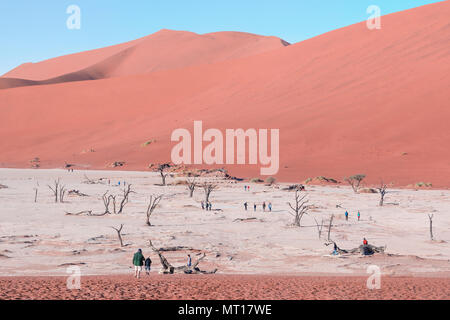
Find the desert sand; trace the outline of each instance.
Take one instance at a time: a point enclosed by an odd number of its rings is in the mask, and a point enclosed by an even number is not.
[[[0,278],[0,299],[30,299],[57,300],[61,299],[70,300],[124,300],[223,300],[334,300],[418,300],[422,299],[437,300],[449,299],[450,280],[436,278],[382,277],[382,286],[380,290],[367,290],[365,277],[300,277],[278,276],[259,276],[201,275],[185,276],[175,275],[167,276],[153,275],[137,280],[128,276],[89,276],[81,278],[81,290],[68,290],[66,286],[66,279],[59,277],[20,277]]]
[[[0,190],[2,222],[0,226],[0,276],[64,275],[68,265],[79,265],[84,275],[126,274],[131,272],[131,256],[138,248],[142,248],[145,255],[153,255],[154,270],[159,270],[159,259],[148,246],[148,239],[158,248],[163,247],[185,246],[190,249],[165,253],[172,265],[184,265],[187,252],[193,253],[195,257],[205,252],[207,256],[201,263],[202,269],[216,269],[223,274],[328,274],[365,275],[368,265],[378,265],[385,275],[448,275],[450,254],[450,218],[447,213],[450,201],[450,192],[439,190],[389,190],[383,207],[378,206],[379,194],[356,194],[348,187],[307,186],[307,194],[311,208],[309,214],[303,217],[301,228],[292,226],[293,220],[287,202],[293,202],[294,192],[282,190],[285,185],[266,186],[262,184],[251,184],[251,191],[244,192],[244,183],[236,183],[231,180],[218,180],[219,189],[212,194],[213,211],[202,211],[200,203],[204,198],[203,189],[197,189],[190,199],[186,185],[158,186],[160,179],[156,173],[140,172],[76,171],[72,173],[62,170],[32,170],[0,169],[0,183],[8,187]],[[342,248],[351,249],[359,246],[365,236],[373,246],[387,246],[386,254],[369,257],[354,255],[331,256],[332,246],[325,246],[328,220],[335,215],[330,237]],[[96,215],[105,211],[101,197],[107,190],[120,201],[123,188],[116,185],[119,181],[131,184],[133,191],[123,213],[96,217],[87,215],[71,216],[65,214],[90,210]],[[68,190],[78,190],[87,196],[66,196],[65,203],[56,203],[49,187],[58,177]],[[154,194],[164,194],[163,199],[151,218],[152,228],[145,224],[149,196]],[[124,223],[123,233],[124,247],[120,247],[116,232],[110,227],[117,227]],[[91,179],[105,178],[112,184],[85,184],[85,174]],[[428,214],[434,214],[434,241],[430,240]],[[273,213],[262,212],[262,201],[273,202]],[[325,224],[321,240],[314,219]],[[182,177],[169,178],[169,184],[176,184]],[[344,213],[347,209],[350,214],[349,221],[345,221]],[[245,211],[243,204],[247,201],[250,205],[249,211]],[[38,195],[36,204],[34,188],[38,185]],[[361,211],[361,221],[357,221],[356,212]],[[257,211],[253,212],[253,203],[258,204]]]
[[[30,159],[40,157],[42,168],[61,167],[65,161],[77,164],[80,168],[107,169],[112,162],[125,161],[125,170],[145,170],[150,163],[170,161],[170,133],[177,128],[192,128],[194,120],[202,120],[206,128],[229,129],[240,128],[280,128],[280,170],[277,176],[281,181],[302,181],[310,177],[323,176],[340,180],[351,174],[365,173],[368,182],[377,183],[382,179],[399,187],[426,181],[438,188],[447,188],[450,182],[448,112],[450,73],[450,55],[448,50],[450,2],[445,1],[382,17],[382,30],[369,30],[363,22],[288,46],[278,38],[261,38],[251,35],[241,37],[235,34],[199,35],[165,31],[134,42],[103,50],[64,57],[35,65],[23,66],[9,75],[40,79],[53,76],[71,76],[74,69],[102,65],[100,78],[85,76],[95,81],[77,81],[0,90],[0,136],[9,138],[0,140],[0,167],[28,168]],[[164,52],[179,52],[180,38],[186,38],[193,52],[202,52],[199,60],[177,65],[170,54],[164,67],[153,72],[153,66],[145,64],[140,57],[148,54],[147,43],[151,49],[154,38],[164,37]],[[260,167],[245,165],[227,167],[234,176],[257,177]],[[221,56],[204,43],[217,40],[229,48],[241,48]],[[120,54],[132,46],[137,48],[112,67],[106,66],[115,53]],[[141,146],[147,141],[155,141],[146,147]]]

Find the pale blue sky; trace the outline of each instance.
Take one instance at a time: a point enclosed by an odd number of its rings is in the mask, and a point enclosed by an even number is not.
[[[200,33],[220,31],[240,31],[266,35],[274,35],[293,43],[342,27],[365,20],[368,16],[366,10],[369,5],[379,5],[382,15],[440,1],[432,0],[299,0],[129,0],[38,0],[0,0],[0,75],[25,62],[35,62],[62,55],[102,47],[132,40],[155,32],[161,29],[185,30]],[[66,12],[67,6],[74,4],[81,8],[81,30],[69,30],[66,26],[66,21],[69,16]]]

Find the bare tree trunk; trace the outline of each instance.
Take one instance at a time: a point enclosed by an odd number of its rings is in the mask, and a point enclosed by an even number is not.
[[[110,214],[110,209],[109,209],[111,198],[111,196],[107,196],[108,192],[107,190],[104,195],[103,193],[102,199],[105,207],[104,215],[105,214]]]
[[[299,193],[299,192],[298,188],[295,192],[295,206],[294,206],[290,203],[288,203],[293,212],[294,213],[290,213],[294,218],[294,223],[292,223],[296,226],[301,227],[301,220],[304,214],[306,214],[309,208],[306,204],[309,203],[307,202],[309,201],[304,199],[308,196],[306,195],[305,194],[302,198]]]
[[[116,196],[110,195],[108,197],[110,205],[111,203],[113,208],[112,209],[114,214],[118,213],[117,212],[116,207]]]
[[[387,189],[387,185],[385,185],[382,181],[379,188],[377,188],[380,194],[380,197],[379,206],[383,206],[384,202],[384,198],[387,192],[386,189]]]
[[[205,202],[208,203],[209,203],[209,198],[212,191],[216,190],[218,186],[216,184],[205,182],[202,186],[205,192]]]
[[[192,180],[190,180],[189,178],[185,181],[187,181],[189,191],[189,195],[192,199],[194,193],[195,187],[198,185],[195,182],[195,178]]]
[[[434,216],[433,214],[429,215],[431,214],[428,215],[429,219],[429,226],[430,234],[430,238],[433,242],[434,239],[433,232],[433,227],[432,225],[433,221],[432,221]]]
[[[64,201],[64,197],[66,193],[66,191],[65,186],[61,186],[59,192],[60,195],[59,198],[60,203],[63,203]]]
[[[123,247],[123,241],[121,233],[124,225],[122,223],[121,226],[119,228],[111,227],[112,228],[117,232],[120,243],[120,246]]]
[[[170,168],[170,164],[169,164],[165,163],[167,164],[162,164],[158,166],[158,170],[161,176],[162,182],[162,186],[166,186],[166,178],[168,174],[167,174],[164,172],[166,168]]]
[[[146,223],[148,226],[152,226],[151,221],[150,223],[150,218],[153,212],[158,205],[161,200],[163,196],[164,195],[161,195],[157,196],[150,196],[149,204],[147,209],[146,216]]]
[[[123,190],[123,198],[121,202],[119,207],[119,211],[116,213],[120,214],[122,213],[125,206],[128,202],[129,198],[129,195],[131,191],[131,185],[129,184],[126,189]]]
[[[54,187],[51,187],[49,184],[48,186],[53,193],[55,197],[55,203],[59,202],[58,201],[59,191],[60,185],[60,181],[59,179],[54,181]]]
[[[332,224],[334,217],[334,213],[330,218],[330,220],[328,230],[328,235],[327,240],[330,241],[331,241],[330,236],[332,225]]]
[[[322,218],[320,226],[317,220],[316,219],[315,217],[314,220],[315,220],[318,232],[318,236],[320,240],[321,238],[322,231],[324,223],[324,222],[323,218]]]

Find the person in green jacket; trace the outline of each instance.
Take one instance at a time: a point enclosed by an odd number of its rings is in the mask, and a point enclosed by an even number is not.
[[[141,249],[137,249],[139,250],[134,254],[133,259],[133,264],[135,267],[135,277],[139,279],[140,277],[140,272],[142,271],[142,267],[144,263],[145,259],[142,253],[142,251]]]

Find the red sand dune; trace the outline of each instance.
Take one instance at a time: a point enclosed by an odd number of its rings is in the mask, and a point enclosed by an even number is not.
[[[86,276],[81,278],[81,290],[67,290],[65,277],[18,277],[0,278],[0,299],[43,300],[80,300],[102,300],[111,299],[120,300],[124,299],[139,300],[191,300],[195,299],[210,300],[311,300],[317,299],[326,300],[383,300],[444,300],[449,299],[450,280],[445,278],[385,277],[381,277],[381,288],[377,290],[370,290],[366,288],[367,277],[330,276],[326,277],[261,276],[204,275],[200,276],[193,275],[145,276],[138,280],[130,276]]]
[[[200,35],[190,32],[180,31],[162,30],[149,36],[126,43],[105,48],[60,57],[33,64],[29,63],[23,64],[7,73],[0,78],[0,89],[26,85],[50,84],[75,81],[93,80],[121,76],[141,74],[202,64],[207,64],[251,55],[280,48],[288,45],[288,43],[276,37],[266,37],[247,33],[231,32],[223,32]],[[23,81],[23,79],[37,81],[32,83]]]
[[[140,70],[131,56],[145,54],[134,50],[117,68],[103,69],[107,79],[15,88],[0,90],[0,166],[26,167],[30,158],[41,157],[43,167],[59,167],[66,161],[91,168],[104,168],[113,161],[127,161],[126,169],[145,169],[149,163],[170,160],[170,133],[177,128],[192,128],[194,120],[202,120],[205,128],[280,128],[280,169],[278,177],[286,181],[296,181],[319,175],[337,179],[356,173],[366,173],[368,183],[378,183],[380,179],[402,185],[424,181],[440,187],[450,187],[450,139],[449,118],[450,52],[448,42],[450,38],[450,2],[446,1],[382,17],[382,30],[367,30],[365,22],[334,31],[300,43],[249,55],[229,55],[207,63],[178,63],[175,59],[158,71],[145,61],[145,74],[132,74]],[[246,177],[259,175],[259,166],[228,166],[232,174]],[[168,41],[165,50],[180,51],[179,41]],[[141,145],[151,138],[157,141],[144,149]],[[92,148],[97,152],[87,153],[81,152]],[[61,69],[68,73],[73,67]]]

